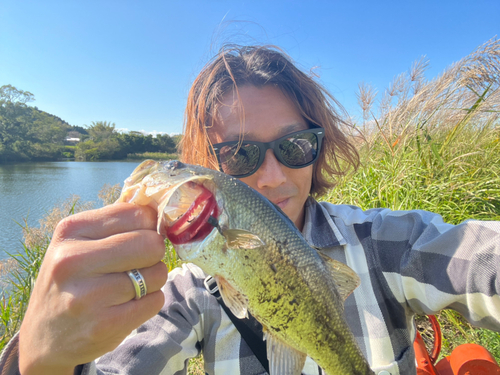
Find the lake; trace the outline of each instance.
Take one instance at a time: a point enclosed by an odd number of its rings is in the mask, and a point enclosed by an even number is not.
[[[58,204],[62,203],[73,195],[79,196],[83,202],[94,201],[96,208],[104,205],[98,198],[98,193],[106,183],[112,185],[119,184],[123,186],[124,181],[139,163],[138,161],[88,162],[69,162],[49,162],[0,164],[0,261],[8,256],[5,252],[13,253],[22,251],[22,229],[17,223],[23,224],[26,217],[29,227],[38,226],[38,222]]]

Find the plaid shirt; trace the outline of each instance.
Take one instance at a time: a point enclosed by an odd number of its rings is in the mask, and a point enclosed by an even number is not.
[[[365,211],[353,206],[318,203],[311,198],[306,203],[306,218],[303,233],[309,243],[331,257],[348,265],[361,277],[361,285],[345,300],[345,316],[362,351],[376,373],[386,370],[391,374],[415,374],[415,356],[413,348],[415,329],[413,321],[414,314],[433,314],[445,308],[452,308],[466,317],[472,324],[500,331],[500,302],[498,294],[500,287],[500,222],[470,221],[455,226],[444,223],[439,215],[423,211],[391,211],[387,209],[374,209]],[[266,373],[214,297],[208,293],[203,283],[206,276],[199,268],[191,264],[186,264],[172,271],[163,289],[166,299],[165,305],[157,315],[135,331],[114,351],[103,356],[95,363],[85,365],[81,374],[186,374],[188,359],[203,352],[206,373],[211,375],[232,374],[249,375]],[[15,352],[17,340],[13,340],[0,363],[0,374],[16,374],[14,370],[3,372],[9,352]],[[302,374],[320,374],[318,367],[308,358]]]

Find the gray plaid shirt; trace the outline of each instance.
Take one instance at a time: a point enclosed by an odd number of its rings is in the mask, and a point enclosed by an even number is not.
[[[331,257],[348,265],[361,277],[361,285],[345,301],[345,315],[361,349],[376,373],[384,371],[394,374],[415,374],[415,357],[412,344],[415,336],[413,314],[433,314],[445,308],[451,308],[462,313],[472,324],[500,331],[500,269],[500,222],[469,221],[457,226],[444,223],[439,215],[423,211],[391,211],[387,209],[374,209],[365,211],[353,206],[318,203],[310,198],[307,203],[306,218],[303,234],[309,243]],[[83,367],[82,374],[187,374],[188,359],[203,352],[206,373],[212,375],[230,374],[237,375],[265,374],[264,370],[214,297],[208,293],[203,282],[206,276],[201,269],[191,264],[186,264],[170,273],[168,281],[163,288],[166,299],[165,305],[157,315],[136,330],[114,351]],[[17,373],[16,366],[7,366],[8,360],[17,354],[17,342],[15,338],[4,352],[0,365],[0,375]],[[303,374],[319,374],[318,367],[308,358]]]

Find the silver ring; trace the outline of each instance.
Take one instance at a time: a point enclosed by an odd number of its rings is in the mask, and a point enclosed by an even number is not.
[[[147,289],[144,277],[142,275],[137,269],[133,269],[127,272],[127,273],[133,283],[136,295],[135,298],[137,300],[141,298],[147,294]]]

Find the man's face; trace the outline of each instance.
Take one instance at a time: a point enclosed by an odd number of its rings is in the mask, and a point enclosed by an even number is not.
[[[239,101],[234,90],[223,97],[214,127],[210,131],[209,135],[212,143],[238,140],[242,131],[246,141],[254,141],[269,142],[290,133],[308,128],[307,123],[294,106],[282,93],[279,88],[268,86],[257,88],[253,86],[244,86],[239,88]],[[304,205],[311,188],[313,169],[312,165],[299,169],[292,169],[285,166],[277,160],[272,150],[267,150],[264,162],[255,173],[247,177],[241,178],[241,181],[252,187],[281,208],[294,223],[301,231],[304,223]],[[244,128],[240,127],[243,121]]]

